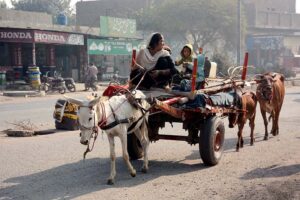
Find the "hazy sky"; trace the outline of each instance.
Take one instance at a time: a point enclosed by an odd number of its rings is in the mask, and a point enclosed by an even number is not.
[[[299,13],[300,13],[300,0],[296,0],[296,12]],[[71,5],[75,5],[76,3],[77,2],[81,0],[71,0]],[[84,1],[86,0],[82,0]]]
[[[300,13],[300,0],[296,0],[296,12],[299,13]],[[82,0],[71,0],[71,6],[73,7],[74,6],[76,2],[80,1]],[[11,6],[11,1],[9,0],[4,0],[7,4],[10,8]]]

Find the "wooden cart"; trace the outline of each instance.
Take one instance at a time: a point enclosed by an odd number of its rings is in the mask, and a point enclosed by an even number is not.
[[[186,141],[190,144],[198,144],[200,155],[204,163],[205,164],[211,166],[218,164],[222,155],[224,146],[225,130],[223,119],[231,113],[246,112],[234,107],[211,106],[203,108],[185,109],[178,103],[182,98],[186,98],[188,97],[176,96],[160,96],[155,98],[154,107],[150,112],[149,121],[149,137],[150,141],[155,141],[163,139],[168,140],[173,140]],[[228,79],[226,80],[220,79],[218,84],[193,92],[198,93],[204,93],[209,95],[220,92],[225,92],[234,89],[241,89],[247,84],[253,84],[256,82],[246,82],[245,79],[246,75],[248,54],[246,54],[241,79],[239,80]],[[141,145],[133,133],[128,136],[128,152],[132,160],[133,159],[137,159],[142,157],[142,152]],[[169,123],[177,122],[182,123],[182,128],[187,131],[187,135],[178,135],[160,134],[159,130],[164,127],[166,122],[171,122]]]
[[[223,119],[230,113],[239,113],[244,111],[235,107],[207,106],[204,108],[191,108],[193,109],[182,108],[182,106],[179,102],[186,99],[188,97],[176,96],[160,96],[154,99],[154,107],[151,109],[149,119],[149,138],[151,142],[163,139],[166,140],[172,140],[185,141],[192,145],[197,144],[199,145],[199,149],[200,155],[204,163],[211,166],[217,164],[221,158],[222,154],[225,135],[225,129]],[[228,82],[222,86],[215,86],[197,91],[199,93],[213,94],[222,91],[232,90],[233,86],[237,89],[244,86],[245,82],[243,81],[233,81],[230,83]],[[132,160],[133,159],[137,159],[143,156],[141,146],[133,133],[128,136],[128,152]],[[174,123],[172,122],[182,123],[182,128],[187,131],[185,135],[180,135],[160,134],[159,130],[165,127],[165,122]]]

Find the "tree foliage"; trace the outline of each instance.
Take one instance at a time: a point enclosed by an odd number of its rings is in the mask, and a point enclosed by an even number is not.
[[[211,1],[203,0],[166,0],[158,4],[153,4],[149,9],[143,10],[138,18],[138,24],[141,30],[158,30],[163,33],[178,40],[184,40],[193,44],[194,49],[198,49],[199,47],[214,46],[216,49],[221,43],[224,48],[231,50],[236,50],[237,26],[237,15],[236,11],[237,5],[237,0],[209,0]]]
[[[70,5],[70,1],[72,0],[50,0],[52,1],[46,0],[12,0],[12,4],[16,10],[30,11],[41,12],[45,12],[49,14],[56,15],[59,13],[64,13],[68,15],[71,15],[72,9],[71,11]]]

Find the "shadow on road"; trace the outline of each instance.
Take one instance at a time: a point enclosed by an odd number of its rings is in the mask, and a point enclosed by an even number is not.
[[[146,174],[141,173],[140,169],[142,166],[142,160],[132,161],[133,166],[137,169],[137,176],[134,178],[131,177],[121,157],[116,160],[117,173],[115,186],[109,186],[105,184],[109,175],[110,169],[109,159],[88,159],[84,161],[80,161],[75,163],[66,164],[61,166],[29,175],[16,177],[5,180],[4,183],[11,185],[0,189],[1,200],[8,199],[72,199],[87,194],[110,188],[123,188],[135,186],[155,179],[161,176],[169,176],[187,173],[194,171],[202,170],[208,168],[201,163],[193,164],[182,163],[180,160],[175,162],[169,161],[163,161],[151,160],[149,163],[149,172]]]
[[[300,164],[293,164],[295,165],[282,166],[274,165],[264,168],[258,168],[246,173],[241,179],[248,180],[259,178],[263,178],[280,177],[290,176],[296,174],[300,172]]]

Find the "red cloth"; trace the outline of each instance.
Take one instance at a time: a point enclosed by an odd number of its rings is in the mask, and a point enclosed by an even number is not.
[[[109,85],[104,91],[102,95],[102,96],[106,96],[110,97],[115,95],[116,94],[120,92],[123,93],[126,91],[123,89],[128,89],[129,85]]]

